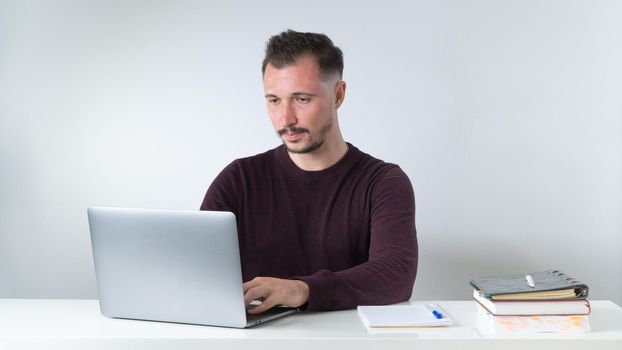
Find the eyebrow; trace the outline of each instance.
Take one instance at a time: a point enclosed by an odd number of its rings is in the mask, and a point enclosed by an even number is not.
[[[298,96],[305,96],[316,97],[317,95],[317,94],[302,92],[295,92],[290,95],[295,97]],[[273,97],[277,98],[279,97],[273,94],[267,94],[266,93],[265,98]]]
[[[318,95],[317,94],[302,92],[295,92],[291,95],[296,96],[301,96],[301,95],[314,97]]]

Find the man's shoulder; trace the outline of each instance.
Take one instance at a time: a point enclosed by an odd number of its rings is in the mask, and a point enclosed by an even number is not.
[[[360,179],[365,182],[370,190],[373,198],[383,198],[387,196],[396,198],[401,198],[405,196],[409,198],[413,198],[414,194],[412,183],[408,175],[402,169],[399,165],[381,160],[361,151],[356,150],[361,153],[359,159]]]
[[[269,163],[274,161],[277,157],[277,153],[282,146],[278,146],[274,148],[261,153],[256,154],[251,156],[244,157],[236,159],[233,163],[236,163],[243,166],[250,165],[255,165]]]
[[[273,169],[275,160],[279,151],[280,146],[261,153],[250,156],[235,159],[225,168],[225,172],[234,172],[239,174],[246,173],[246,174],[250,173],[261,172],[265,170]]]
[[[405,172],[402,170],[400,166],[394,163],[387,162],[362,151],[356,147],[352,146],[355,152],[358,153],[358,163],[360,168],[366,172],[375,175],[375,177],[394,176],[406,176]]]

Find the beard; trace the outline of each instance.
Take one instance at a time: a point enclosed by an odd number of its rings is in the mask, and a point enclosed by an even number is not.
[[[302,132],[307,134],[308,138],[305,140],[301,140],[296,142],[292,144],[288,144],[284,139],[283,142],[287,149],[290,153],[301,154],[311,153],[317,149],[322,146],[325,141],[328,134],[332,128],[333,123],[331,119],[322,127],[317,135],[311,135],[310,131],[306,128],[292,127],[288,127],[278,130],[277,133],[280,136],[289,131],[298,133]]]

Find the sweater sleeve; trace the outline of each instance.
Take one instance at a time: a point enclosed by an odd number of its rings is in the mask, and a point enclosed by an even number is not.
[[[241,207],[239,194],[241,190],[241,184],[237,161],[234,161],[224,168],[211,184],[208,189],[199,210],[224,211],[228,211],[233,212],[238,220],[240,219],[239,211]]]
[[[334,310],[354,308],[359,305],[376,305],[389,304],[408,300],[411,296],[417,271],[418,257],[418,248],[416,236],[414,191],[408,177],[398,166],[394,166],[381,176],[371,190],[371,211],[369,256],[368,261],[354,267],[340,271],[321,270],[311,275],[294,277],[309,284],[310,295],[306,310]]]

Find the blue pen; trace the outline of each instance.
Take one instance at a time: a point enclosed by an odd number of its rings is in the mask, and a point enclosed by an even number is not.
[[[441,319],[443,318],[443,314],[435,309],[433,306],[428,304],[427,307],[437,319]]]

